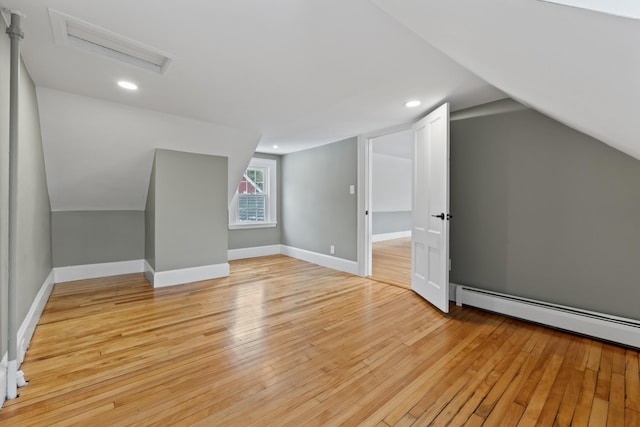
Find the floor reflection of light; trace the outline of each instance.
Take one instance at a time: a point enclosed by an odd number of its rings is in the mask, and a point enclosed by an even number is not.
[[[251,348],[251,352],[261,348],[264,344],[262,339],[264,335],[266,326],[264,316],[264,290],[260,284],[256,282],[256,286],[248,287],[239,287],[235,292],[233,305],[231,314],[232,322],[228,327],[228,347],[238,356],[245,354],[249,344]]]

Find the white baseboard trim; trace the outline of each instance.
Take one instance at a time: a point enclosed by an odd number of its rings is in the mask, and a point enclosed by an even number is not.
[[[281,247],[280,243],[275,245],[271,245],[247,248],[233,249],[228,250],[228,260],[235,260],[251,258],[273,255],[281,254]]]
[[[35,297],[29,310],[26,316],[17,332],[18,354],[18,365],[21,365],[23,361],[41,315],[48,300],[55,283],[55,272],[53,268]]]
[[[461,285],[456,285],[456,298],[457,305],[467,305],[480,308],[501,314],[526,320],[564,330],[622,344],[636,348],[640,348],[640,321],[551,303],[478,289]]]
[[[225,263],[165,271],[159,272],[155,272],[145,260],[145,275],[154,288],[170,286],[224,277],[228,277],[230,273],[229,263]]]
[[[354,275],[358,275],[358,262],[347,260],[333,256],[327,255],[283,245],[281,245],[281,254],[329,268],[349,273]]]
[[[117,275],[135,273],[139,273],[144,271],[144,260],[134,260],[130,261],[114,262],[61,267],[54,268],[55,274],[55,282],[58,283],[70,281],[81,280]]]
[[[411,229],[406,231],[388,233],[376,234],[372,234],[372,242],[377,242],[396,239],[402,238],[411,237]]]
[[[2,407],[6,399],[7,395],[7,383],[8,355],[9,354],[5,353],[2,358],[0,362],[0,408]]]

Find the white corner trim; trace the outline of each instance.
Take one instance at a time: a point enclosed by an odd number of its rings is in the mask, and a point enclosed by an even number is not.
[[[21,365],[23,361],[41,315],[47,303],[55,282],[55,273],[53,268],[35,297],[29,310],[26,316],[17,332],[18,354],[18,365]]]
[[[70,281],[80,280],[117,275],[135,273],[139,273],[144,271],[144,260],[134,260],[130,261],[114,262],[61,267],[54,268],[55,274],[55,282],[58,283]]]
[[[355,275],[359,275],[358,262],[347,260],[333,256],[318,253],[284,245],[281,245],[282,254],[308,262],[332,269],[349,273]]]
[[[251,258],[273,255],[281,254],[281,247],[280,243],[275,245],[269,245],[256,247],[233,249],[228,250],[228,260],[235,260]]]
[[[372,236],[372,242],[377,242],[396,239],[402,238],[411,237],[411,229],[406,231],[388,233],[374,234]]]
[[[7,361],[8,357],[7,353],[5,353],[2,358],[0,362],[0,408],[2,407],[6,399],[7,393],[7,373],[8,365]]]
[[[148,271],[153,275],[151,282],[154,288],[183,284],[229,276],[230,267],[228,263],[223,263],[219,264],[211,265],[157,272]]]

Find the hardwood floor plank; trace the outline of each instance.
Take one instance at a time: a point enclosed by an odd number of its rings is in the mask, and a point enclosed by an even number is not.
[[[22,367],[30,383],[0,411],[0,424],[38,426],[65,425],[117,426],[122,425],[326,426],[339,425],[512,425],[534,423],[541,425],[638,425],[640,386],[637,350],[625,349],[473,309],[453,306],[445,316],[409,290],[316,266],[281,255],[231,262],[231,277],[153,290],[142,273],[56,284],[43,313]]]
[[[597,378],[597,373],[590,369],[585,369],[581,390],[575,410],[572,425],[577,427],[582,426],[587,426],[590,418],[593,405],[595,391]]]
[[[593,402],[593,406],[589,420],[588,427],[597,427],[606,426],[607,420],[608,404],[606,401],[596,397]]]
[[[372,279],[408,289],[411,289],[411,238],[401,238],[386,241],[376,242],[372,243]]]

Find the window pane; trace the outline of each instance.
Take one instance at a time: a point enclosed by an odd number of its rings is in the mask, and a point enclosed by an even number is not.
[[[265,196],[259,195],[239,195],[238,206],[238,217],[240,221],[263,222],[265,221]]]
[[[238,194],[259,194],[264,193],[265,189],[265,184],[264,180],[266,175],[265,171],[261,168],[254,168],[250,169],[247,169],[242,178],[238,188]]]

